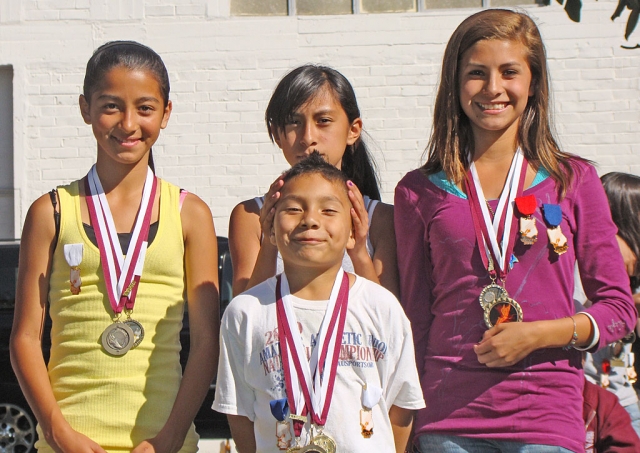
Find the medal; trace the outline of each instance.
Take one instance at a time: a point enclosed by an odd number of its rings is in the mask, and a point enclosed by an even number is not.
[[[317,436],[313,436],[313,428],[312,430],[312,436],[310,442],[307,446],[303,447],[299,450],[302,453],[336,453],[337,447],[335,440],[329,436],[323,433],[320,428]]]
[[[133,310],[147,247],[147,240],[157,185],[157,179],[148,167],[139,211],[135,222],[127,252],[124,257],[108,202],[94,165],[85,179],[85,198],[98,245],[108,298],[114,314],[114,324],[106,329],[101,337],[104,350],[113,355],[123,355],[130,349],[139,345],[144,337],[144,329],[140,323],[130,318],[130,314]],[[127,320],[122,323],[118,321],[123,309],[128,311]],[[124,344],[126,336],[130,339]]]
[[[64,244],[64,257],[70,267],[70,290],[73,295],[78,295],[81,291],[81,284],[80,269],[79,265],[81,264],[83,257],[83,243],[78,243],[74,244]]]
[[[363,386],[361,397],[361,403],[363,408],[360,411],[360,421],[361,433],[364,438],[371,438],[373,435],[373,427],[374,429],[372,408],[378,404],[382,395],[382,388],[374,385],[365,384]]]
[[[502,287],[494,283],[492,283],[483,289],[479,297],[480,303],[483,309],[495,302],[499,298],[504,297],[508,297],[507,291]]]
[[[110,354],[116,356],[120,356],[126,354],[132,347],[134,343],[134,333],[130,327],[127,324],[119,322],[114,322],[105,329],[101,337],[101,341],[104,349]]]
[[[484,321],[488,328],[491,328],[496,325],[504,323],[515,322],[522,322],[523,318],[523,315],[521,307],[516,301],[507,296],[501,296],[484,308]]]
[[[312,426],[310,430],[310,443],[302,447],[295,446],[286,451],[305,453],[336,453],[336,443],[331,437],[323,432],[332,399],[348,305],[349,287],[348,276],[341,267],[337,274],[317,337],[308,360],[291,300],[288,282],[284,272],[277,277],[276,294],[276,311],[278,323],[278,331],[287,397],[293,423],[296,440],[298,440],[307,417],[307,412],[311,416]],[[314,427],[319,431],[314,437]]]
[[[270,401],[270,409],[272,414],[276,420],[276,445],[279,450],[287,450],[291,447],[292,437],[289,423],[286,419],[289,409],[287,398],[283,398]]]
[[[472,161],[465,180],[465,185],[470,205],[475,234],[481,257],[491,279],[491,283],[483,288],[479,297],[485,323],[490,328],[503,322],[519,322],[523,320],[522,307],[509,296],[504,286],[508,272],[516,261],[513,251],[516,240],[514,207],[519,199],[518,209],[531,215],[535,211],[536,202],[535,197],[522,197],[527,167],[527,161],[519,148],[513,157],[505,185],[500,196],[496,210],[492,220],[484,195],[475,166]],[[502,286],[497,284],[496,280],[500,281]]]
[[[279,450],[288,450],[291,445],[292,437],[289,424],[287,421],[276,421],[276,445]]]
[[[537,206],[537,201],[534,195],[529,195],[527,196],[520,196],[515,199],[516,206],[522,216],[520,219],[520,227],[521,241],[526,245],[533,245],[537,240],[538,231],[536,225],[536,221],[532,216]]]
[[[133,333],[133,337],[134,341],[131,349],[135,348],[141,343],[144,338],[144,329],[142,325],[136,320],[129,318],[127,318],[123,323],[131,329]]]
[[[373,415],[371,409],[360,409],[360,419],[361,433],[364,438],[371,438],[373,435]]]
[[[547,230],[547,234],[549,238],[550,244],[556,254],[561,255],[565,253],[568,249],[568,242],[561,229],[560,224],[562,220],[562,212],[560,206],[556,204],[543,204],[543,212],[545,220],[549,226]]]

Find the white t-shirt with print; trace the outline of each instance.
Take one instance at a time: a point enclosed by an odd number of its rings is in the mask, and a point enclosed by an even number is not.
[[[425,407],[416,367],[410,325],[396,297],[381,286],[363,278],[357,277],[349,292],[349,302],[333,396],[324,432],[334,438],[340,452],[374,452],[387,453],[395,450],[388,412],[392,405],[412,410]],[[270,400],[286,398],[284,375],[282,370],[278,337],[275,298],[276,277],[273,277],[234,298],[224,313],[221,328],[221,348],[216,393],[212,409],[228,414],[245,416],[254,422],[257,453],[278,452],[275,433],[276,421],[270,410]],[[327,301],[309,301],[291,296],[291,298],[305,347],[314,341],[326,309]],[[378,404],[373,408],[374,434],[369,440],[362,437],[360,423],[361,397],[364,384],[382,388],[382,396]],[[308,422],[301,436],[302,446],[308,443],[309,427]]]

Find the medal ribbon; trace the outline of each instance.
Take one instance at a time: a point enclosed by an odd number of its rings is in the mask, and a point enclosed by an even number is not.
[[[130,310],[134,307],[137,288],[142,270],[146,249],[153,203],[157,189],[157,180],[150,168],[148,168],[139,211],[137,215],[128,249],[125,258],[120,244],[110,208],[94,165],[89,172],[85,181],[86,200],[92,225],[93,225],[100,254],[107,291],[111,306],[115,314],[121,313],[124,307]]]
[[[537,201],[535,195],[528,195],[526,196],[520,196],[515,199],[515,202],[519,212],[524,216],[530,216],[534,213],[537,206]]]
[[[557,227],[561,224],[562,220],[562,213],[560,205],[556,204],[543,204],[543,212],[545,219],[549,225],[553,228]]]
[[[474,227],[479,247],[485,249],[485,253],[480,252],[485,267],[489,269],[489,258],[495,263],[498,277],[504,281],[509,270],[509,258],[512,254],[516,239],[512,232],[518,230],[515,226],[517,220],[513,213],[514,201],[517,197],[522,195],[527,167],[527,161],[519,148],[512,161],[505,185],[500,197],[493,221],[491,219],[474,163],[472,162],[465,178],[465,186],[469,200]]]
[[[276,292],[277,301],[276,306],[278,321],[278,332],[287,392],[291,413],[304,415],[310,409],[313,422],[321,427],[325,424],[333,393],[341,344],[341,340],[346,319],[349,285],[348,275],[341,268],[336,278],[315,345],[311,353],[311,359],[307,360],[303,343],[297,326],[297,322],[290,298],[288,283],[284,273],[278,277]],[[329,375],[324,379],[327,356],[330,350]],[[294,421],[296,436],[300,435],[302,424]]]

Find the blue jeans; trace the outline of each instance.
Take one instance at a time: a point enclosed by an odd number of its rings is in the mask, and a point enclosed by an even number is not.
[[[561,447],[548,445],[528,444],[510,441],[498,441],[483,439],[444,435],[432,434],[423,434],[418,439],[418,444],[421,453],[572,453],[571,451]]]
[[[624,407],[630,416],[632,425],[634,429],[640,438],[640,410],[639,403],[637,402],[630,405]]]

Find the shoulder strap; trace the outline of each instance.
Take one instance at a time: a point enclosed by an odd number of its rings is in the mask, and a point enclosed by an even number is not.
[[[179,202],[179,210],[181,211],[183,203],[189,192],[188,191],[184,189],[180,189]]]
[[[54,217],[55,230],[54,243],[54,250],[56,248],[59,236],[60,228],[60,213],[57,208],[58,203],[57,198],[58,197],[57,193],[57,189],[52,189],[49,194],[54,211],[53,217]]]

